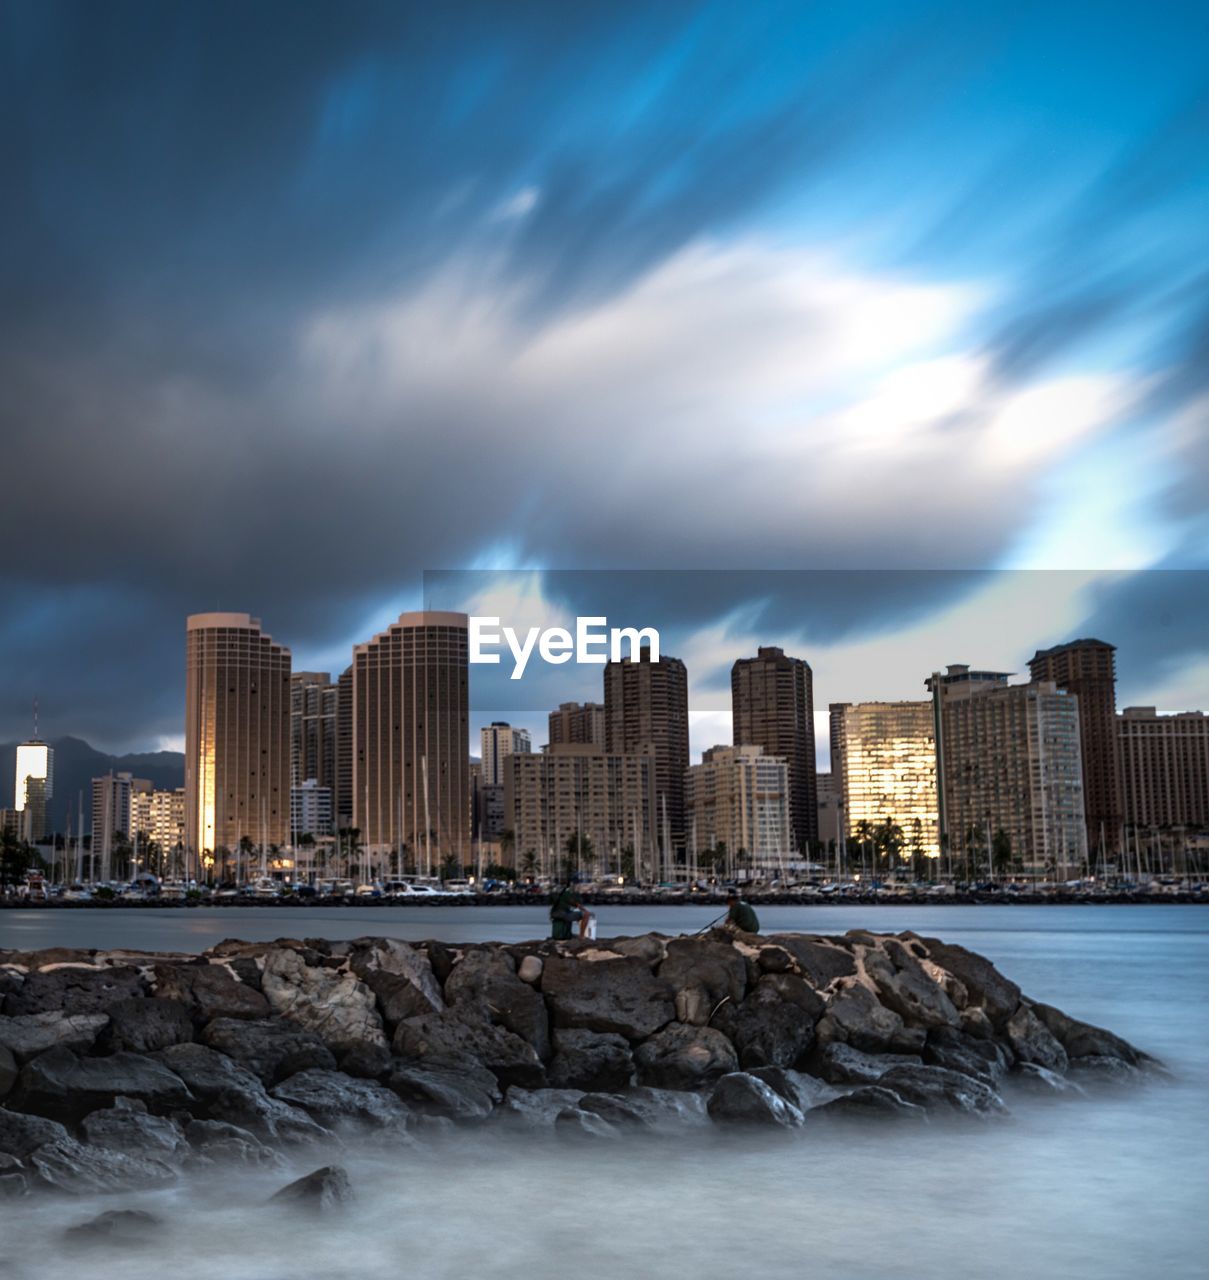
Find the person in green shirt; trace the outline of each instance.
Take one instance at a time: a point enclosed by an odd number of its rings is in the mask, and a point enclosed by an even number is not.
[[[560,888],[554,895],[549,913],[552,924],[551,938],[555,940],[563,940],[572,938],[572,924],[582,919],[584,914],[581,899],[569,882]]]
[[[759,923],[757,915],[753,908],[743,900],[737,889],[730,889],[727,895],[728,911],[725,927],[733,931],[755,934],[759,932]]]

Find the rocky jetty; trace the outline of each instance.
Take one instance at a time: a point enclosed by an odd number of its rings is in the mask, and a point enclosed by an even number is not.
[[[825,1123],[912,1121],[948,1114],[983,1120],[1004,1115],[1013,1092],[1080,1094],[1091,1084],[1135,1082],[1159,1064],[1117,1036],[1029,999],[984,957],[937,939],[853,931],[840,936],[725,934],[695,937],[642,936],[589,941],[462,945],[368,937],[352,941],[223,942],[202,956],[111,951],[0,951],[0,1197],[43,1189],[74,1193],[153,1187],[225,1162],[284,1172],[284,1154],[370,1140],[407,1148],[457,1126],[501,1125],[568,1139],[615,1140],[636,1132],[746,1125],[789,1131]],[[286,1189],[282,1201],[324,1205],[347,1198],[342,1172],[328,1167]],[[130,1224],[106,1218],[106,1231]]]

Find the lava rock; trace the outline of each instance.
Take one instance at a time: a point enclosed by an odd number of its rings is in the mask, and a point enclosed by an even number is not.
[[[1143,1075],[1142,1071],[1119,1057],[1107,1055],[1084,1055],[1070,1060],[1070,1071],[1079,1078],[1082,1083],[1090,1085],[1133,1085],[1140,1081]]]
[[[801,1111],[782,1097],[765,1082],[747,1073],[737,1072],[725,1076],[716,1084],[707,1104],[709,1117],[717,1123],[756,1125],[789,1129],[799,1127],[805,1118]]]
[[[60,1046],[84,1054],[92,1050],[101,1031],[108,1023],[108,1014],[83,1014],[71,1015],[55,1011],[0,1018],[0,1046],[6,1046],[19,1065],[49,1049]]]
[[[23,1114],[0,1106],[0,1153],[23,1159],[40,1146],[50,1143],[69,1141],[70,1137],[68,1130],[57,1122],[40,1116]]]
[[[328,1212],[349,1203],[354,1197],[348,1174],[341,1166],[326,1166],[315,1170],[282,1188],[271,1197],[270,1203],[291,1206],[310,1211]]]
[[[106,1051],[128,1051],[136,1053],[152,1053],[193,1039],[193,1023],[188,1007],[182,1002],[169,999],[152,999],[138,997],[115,1002],[108,1008],[109,1024],[101,1036],[101,1044]]]
[[[680,1022],[698,1026],[707,1025],[713,1012],[722,1001],[741,1002],[747,993],[747,970],[744,958],[728,941],[707,938],[695,939],[671,939],[667,944],[666,956],[659,968],[658,977],[669,985],[673,991],[675,1017]]]
[[[168,1165],[158,1160],[87,1145],[68,1138],[43,1145],[30,1154],[27,1163],[34,1178],[40,1186],[69,1194],[89,1194],[149,1188],[166,1185],[174,1181],[177,1175]]]
[[[325,1044],[338,1051],[360,1044],[378,1044],[385,1047],[386,1040],[374,993],[351,972],[342,972],[320,965],[309,965],[297,950],[278,947],[266,955],[261,975],[262,990],[272,1009],[284,1018],[315,1033]]]
[[[765,1083],[783,1098],[804,1113],[814,1108],[825,1104],[840,1095],[838,1090],[810,1076],[796,1071],[774,1066],[752,1068],[749,1074]]]
[[[927,1122],[927,1112],[924,1107],[908,1101],[892,1090],[878,1085],[866,1085],[824,1104],[812,1111],[812,1118],[857,1118],[864,1119],[889,1117]]]
[[[616,1140],[621,1136],[617,1128],[599,1114],[576,1107],[567,1107],[556,1116],[553,1127],[555,1132],[559,1137],[570,1140]]]
[[[401,1062],[395,1067],[388,1081],[389,1088],[405,1103],[430,1115],[443,1116],[459,1122],[481,1121],[490,1116],[501,1095],[498,1083],[494,1074],[473,1059],[429,1057],[417,1062]]]
[[[4,1013],[11,1017],[49,1012],[60,1012],[68,1015],[105,1013],[112,1003],[142,994],[142,981],[138,970],[128,966],[66,966],[29,973],[18,991],[9,993],[5,998]]]
[[[428,955],[404,942],[394,939],[367,939],[354,942],[349,967],[375,995],[379,1011],[387,1029],[392,1033],[399,1023],[408,1018],[444,1011],[445,1003],[441,988]]]
[[[972,1037],[952,1027],[934,1027],[929,1032],[923,1055],[925,1063],[958,1071],[982,1080],[993,1087],[1002,1079],[1011,1064],[1006,1052],[997,1042]]]
[[[331,1138],[331,1132],[313,1119],[306,1111],[271,1096],[258,1083],[253,1089],[224,1088],[207,1101],[208,1118],[229,1123],[252,1132],[262,1140],[278,1143],[312,1143]]]
[[[473,1007],[483,1016],[526,1040],[543,1060],[549,1057],[551,1048],[548,1016],[544,1000],[536,990],[516,976],[514,960],[506,951],[483,949],[469,951],[453,968],[445,984],[445,999],[450,1006],[462,1010]]]
[[[310,1069],[294,1075],[272,1089],[271,1096],[294,1107],[301,1108],[320,1124],[334,1130],[350,1127],[399,1130],[405,1129],[410,1113],[394,1092],[374,1082],[353,1078],[336,1071]]]
[[[798,971],[813,988],[820,990],[829,986],[835,979],[856,975],[856,965],[853,956],[849,950],[826,941],[794,934],[769,935],[768,941],[781,947],[794,958]]]
[[[92,1112],[83,1119],[80,1131],[90,1145],[135,1156],[153,1156],[171,1165],[185,1157],[188,1147],[182,1128],[173,1119],[149,1114],[138,1105],[119,1098],[114,1107]]]
[[[258,989],[238,979],[224,963],[202,963],[194,964],[156,964],[155,971],[155,997],[175,1000],[186,1006],[194,1022],[200,1027],[218,1018],[235,1019],[265,1019],[271,1012],[268,1002]]]
[[[1064,1075],[1069,1065],[1068,1055],[1062,1045],[1028,1005],[1022,1003],[1004,1027],[1004,1035],[1016,1059],[1022,1062],[1035,1063]]]
[[[192,1150],[191,1166],[238,1165],[254,1168],[284,1168],[286,1162],[280,1154],[264,1144],[250,1131],[229,1123],[215,1120],[192,1120],[184,1132]]]
[[[540,986],[551,1011],[554,1026],[615,1033],[632,1041],[645,1039],[671,1021],[675,1013],[673,989],[667,981],[654,975],[642,959],[629,956],[588,961],[553,955],[545,963]]]
[[[676,1090],[690,1090],[699,1088],[739,1069],[739,1060],[734,1047],[722,1032],[712,1027],[673,1023],[641,1044],[635,1054],[640,1083],[645,1086]],[[603,1089],[620,1086],[596,1086]]]
[[[567,1088],[550,1088],[535,1090],[508,1088],[503,1103],[495,1112],[493,1119],[498,1123],[526,1128],[552,1128],[559,1114],[570,1108],[577,1108],[584,1094],[580,1090]]]
[[[802,1060],[813,1044],[815,1036],[815,1019],[797,1005],[783,1000],[774,986],[759,984],[741,1005],[725,1004],[715,1014],[712,1025],[721,1031],[733,1044],[743,1069],[769,1065],[792,1067]]]
[[[561,1028],[554,1032],[554,1056],[548,1071],[549,1083],[556,1088],[590,1091],[604,1091],[625,1088],[632,1082],[635,1070],[635,1060],[628,1041],[619,1035],[574,1028]]]
[[[994,1089],[979,1080],[955,1071],[933,1066],[895,1067],[879,1078],[878,1086],[892,1091],[905,1100],[928,1109],[946,1108],[966,1114],[983,1114],[1006,1111],[1001,1099]]]
[[[956,1026],[960,1021],[957,1009],[943,987],[931,978],[916,958],[896,938],[883,939],[879,947],[863,948],[863,965],[865,972],[875,985],[879,999],[888,1008],[900,1015],[906,1024],[919,1027]]]
[[[829,1003],[825,1017],[838,1030],[835,1038],[843,1040],[855,1048],[871,1053],[888,1052],[900,1038],[905,1026],[900,1015],[884,1007],[867,987],[854,983],[841,989]]]
[[[123,1249],[153,1243],[163,1224],[155,1215],[141,1210],[123,1209],[106,1211],[83,1223],[66,1229],[63,1233],[64,1242],[73,1247],[89,1249],[100,1246],[119,1246]]]
[[[982,1007],[995,1028],[999,1029],[1010,1019],[1019,1004],[1021,995],[1020,988],[1001,974],[989,960],[958,945],[944,943],[937,939],[921,939],[931,961],[958,979],[966,989],[970,1003]]]
[[[835,1041],[828,1044],[814,1060],[812,1066],[813,1073],[832,1084],[846,1084],[859,1085],[875,1083],[887,1071],[896,1066],[922,1066],[922,1058],[913,1055],[872,1054],[861,1051],[846,1043]]]
[[[7,1046],[0,1042],[0,1100],[5,1099],[15,1085],[18,1077],[18,1066],[15,1058]]]
[[[588,1093],[578,1102],[581,1109],[595,1112],[615,1126],[656,1130],[673,1130],[709,1124],[706,1098],[698,1093],[638,1086],[622,1093]]]
[[[78,1120],[90,1111],[111,1106],[118,1097],[141,1100],[154,1112],[187,1106],[193,1099],[184,1081],[161,1063],[144,1055],[120,1053],[104,1058],[80,1058],[68,1049],[56,1048],[39,1055],[22,1068],[12,1102],[18,1109],[69,1122]]]
[[[1140,1067],[1157,1063],[1154,1059],[1112,1032],[1075,1019],[1048,1005],[1032,1004],[1032,1011],[1060,1043],[1071,1060],[1089,1057],[1116,1058],[1131,1066]]]
[[[1034,1063],[1019,1063],[1009,1078],[1009,1082],[1013,1087],[1033,1094],[1052,1095],[1068,1095],[1085,1096],[1085,1091],[1074,1081]]]
[[[475,1017],[473,1010],[450,1009],[445,1012],[407,1019],[396,1030],[393,1047],[396,1056],[407,1058],[473,1058],[493,1072],[503,1087],[514,1085],[524,1088],[540,1088],[546,1084],[545,1068],[532,1045],[508,1030]]]
[[[244,1066],[268,1087],[299,1071],[311,1068],[335,1069],[336,1060],[332,1052],[315,1032],[286,1020],[248,1020],[223,1017],[207,1024],[201,1035],[202,1043]]]
[[[341,1056],[339,1063],[340,1070],[348,1075],[360,1078],[374,1080],[382,1080],[388,1075],[393,1065],[393,1058],[388,1049],[379,1045],[357,1045]]]

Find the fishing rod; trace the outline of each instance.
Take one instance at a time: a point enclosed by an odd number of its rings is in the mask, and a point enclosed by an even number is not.
[[[716,925],[727,917],[729,913],[729,910],[708,923],[689,937],[698,937],[702,934]]]

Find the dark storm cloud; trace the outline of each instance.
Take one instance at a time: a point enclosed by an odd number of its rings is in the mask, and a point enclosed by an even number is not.
[[[630,400],[526,383],[505,397],[493,372],[497,346],[521,354],[590,305],[620,296],[692,243],[748,233],[760,211],[803,196],[827,207],[837,186],[872,184],[880,208],[895,208],[894,182],[860,164],[897,146],[927,170],[934,148],[918,144],[938,110],[964,110],[963,93],[1027,11],[884,6],[881,25],[780,5],[415,5],[368,4],[13,4],[0,19],[0,169],[8,196],[0,210],[0,430],[3,440],[1,588],[13,606],[0,615],[0,738],[25,732],[31,698],[41,692],[49,726],[118,747],[179,730],[182,617],[201,608],[249,609],[298,653],[337,647],[388,602],[418,591],[424,567],[469,564],[500,542],[521,562],[572,565],[979,565],[992,563],[1018,530],[1031,477],[935,486],[930,462],[903,460],[892,489],[814,480],[816,461],[773,459],[742,455],[745,424],[721,411],[704,430],[735,434],[735,463],[705,465],[678,439],[661,452],[671,418],[714,409],[694,399],[706,365],[726,364],[730,334],[685,355],[676,386],[636,382]],[[1053,293],[1052,310],[1017,299],[991,344],[1015,377],[1043,354],[1137,305],[1137,272],[1102,270],[1113,222],[1179,186],[1181,125],[1151,172],[1136,159],[1078,216],[1063,244],[1088,249],[1068,291],[1053,288],[1064,252],[1051,248],[1034,283]],[[917,612],[971,588],[960,577],[909,590],[894,580],[800,596],[746,583],[664,593],[659,603],[683,623],[743,607],[766,625],[825,638]],[[469,277],[492,304],[471,318],[455,305],[412,318],[394,347],[359,338],[346,369],[341,354],[367,315],[436,286]],[[481,360],[461,330],[474,322],[503,331]],[[427,367],[468,351],[465,367],[428,382]],[[512,218],[508,204],[532,189],[531,210]],[[608,613],[639,609],[610,590]],[[382,393],[397,364],[405,387]]]

